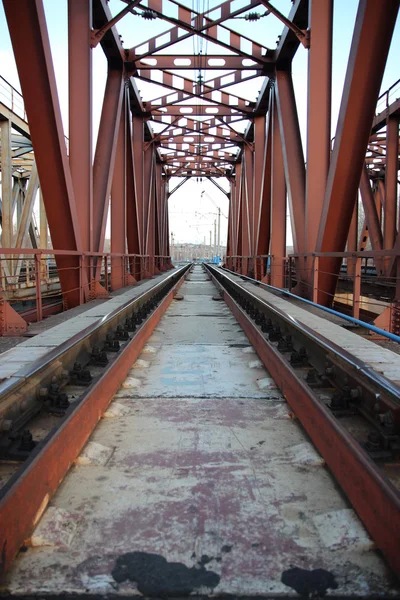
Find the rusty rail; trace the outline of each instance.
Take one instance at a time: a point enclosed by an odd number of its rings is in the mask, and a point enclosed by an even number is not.
[[[171,274],[135,299],[124,304],[27,367],[17,372],[16,377],[0,385],[0,411],[4,404],[11,406],[22,399],[26,404],[27,418],[41,410],[39,399],[44,395],[40,392],[56,378],[61,382],[71,373],[76,360],[87,365],[93,364],[92,360],[95,347],[99,348],[111,338],[111,343],[119,343],[117,339],[125,339],[119,352],[107,353],[108,361],[102,373],[85,388],[76,405],[68,407],[60,423],[31,453],[20,469],[14,474],[0,491],[0,575],[7,570],[18,551],[31,534],[51,498],[88,439],[94,428],[171,301],[191,265],[186,265]],[[17,426],[20,431],[25,423],[17,422]],[[6,408],[3,412],[3,421],[8,417]]]
[[[207,265],[207,269],[229,307],[241,325],[265,365],[351,503],[373,539],[395,572],[400,574],[400,494],[358,441],[343,427],[336,416],[345,413],[347,409],[357,410],[371,422],[379,417],[379,413],[390,413],[393,418],[391,434],[400,433],[400,387],[373,370],[364,363],[322,336],[244,288],[220,269]],[[336,394],[329,408],[317,395],[318,379],[335,390],[345,390],[341,397]],[[376,430],[384,438],[388,438],[384,423],[376,422]]]

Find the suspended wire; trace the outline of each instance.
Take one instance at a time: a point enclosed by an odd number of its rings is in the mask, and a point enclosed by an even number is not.
[[[243,19],[252,22],[259,20],[261,18],[268,16],[270,13],[269,9],[262,14],[256,12],[252,12],[248,13],[244,16],[240,16],[232,17],[235,19]]]

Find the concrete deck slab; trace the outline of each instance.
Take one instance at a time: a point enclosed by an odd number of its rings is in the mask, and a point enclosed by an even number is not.
[[[248,366],[248,362],[243,360],[243,335],[237,334],[237,343],[238,347],[225,345],[222,339],[220,345],[189,344],[187,339],[181,344],[168,345],[163,343],[159,352],[152,361],[152,368],[135,374],[143,382],[139,394],[148,397],[173,397],[177,396],[194,397],[243,397],[260,398],[266,395],[258,388],[257,381],[266,377],[266,372],[264,368],[252,369]],[[158,335],[149,339],[150,344],[159,340]],[[119,391],[117,397],[123,396],[123,392]],[[157,369],[157,376],[153,375]],[[217,337],[222,337],[218,332]]]
[[[168,314],[169,317],[174,316],[182,317],[183,316],[213,316],[234,318],[224,302],[218,302],[212,299],[212,293],[215,293],[215,288],[207,295],[202,295],[201,300],[201,305],[199,308],[199,304],[195,295],[185,295],[183,301],[176,301],[172,302]]]
[[[142,386],[120,390],[117,402],[123,408],[121,417],[102,419],[89,442],[111,449],[106,464],[75,465],[49,504],[59,514],[76,515],[76,527],[67,547],[34,547],[19,555],[2,585],[8,592],[23,594],[67,593],[127,596],[141,594],[146,597],[186,597],[191,594],[224,595],[266,598],[325,596],[355,597],[395,595],[383,560],[372,548],[366,534],[298,422],[290,419],[290,409],[279,391],[259,390],[254,375],[257,370],[264,381],[269,377],[264,368],[247,365],[257,358],[251,346],[195,343],[187,329],[185,343],[148,342],[153,351],[144,353],[138,358],[150,364],[146,369],[131,369],[135,377],[140,377]],[[178,327],[168,311],[158,327],[168,337],[170,328]],[[222,328],[226,318],[209,317],[207,330]],[[197,323],[196,315],[182,317],[180,321]],[[333,533],[327,523],[335,523],[339,529]],[[203,299],[198,296],[198,307],[201,312]],[[181,289],[185,296],[186,282]]]
[[[181,301],[182,311],[182,316],[168,316],[168,326],[163,335],[163,344],[191,344],[195,343],[206,344],[239,344],[248,345],[248,339],[241,329],[238,328],[235,320],[231,315],[223,314],[215,317],[213,313],[197,315],[196,321],[190,318],[192,315],[186,311],[186,307]],[[213,328],[207,326],[209,316],[213,316]],[[185,316],[189,317],[185,320]]]

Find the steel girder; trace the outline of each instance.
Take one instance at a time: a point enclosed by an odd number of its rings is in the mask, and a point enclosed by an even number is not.
[[[386,0],[377,3],[372,0],[360,0],[347,69],[334,146],[332,153],[316,246],[317,252],[344,252],[351,222],[357,190],[359,186],[378,96],[387,57],[399,7],[397,2]],[[319,302],[329,303],[334,295],[340,266],[340,258],[326,257],[320,260],[321,273],[319,279]]]
[[[65,250],[82,250],[82,244],[75,195],[64,137],[53,66],[43,6],[41,0],[26,0],[16,3],[11,0],[3,0],[4,7],[25,103],[41,186],[54,248]],[[80,303],[78,261],[77,257],[66,257],[58,256],[57,261],[65,302],[69,307]]]
[[[398,9],[393,0],[360,0],[334,147],[330,154],[330,113],[332,37],[332,0],[295,0],[275,50],[269,49],[227,25],[229,20],[246,17],[271,6],[264,0],[251,0],[240,8],[229,0],[201,14],[173,0],[174,16],[168,14],[169,3],[151,0],[144,6],[138,0],[113,18],[105,0],[69,0],[70,69],[70,150],[68,159],[63,138],[48,40],[41,0],[23,1],[23,11],[10,0],[4,2],[32,131],[32,137],[53,243],[58,248],[102,252],[111,195],[111,242],[114,252],[149,256],[140,266],[130,259],[132,273],[136,279],[157,269],[153,256],[169,254],[168,209],[170,177],[227,177],[231,184],[228,232],[229,252],[242,272],[264,275],[248,258],[271,254],[271,281],[284,285],[284,260],[286,253],[286,204],[289,209],[295,253],[343,252],[346,246],[357,249],[355,215],[359,187],[365,212],[365,236],[370,238],[373,249],[396,250],[400,245],[397,226],[398,108],[374,117],[374,109]],[[91,48],[100,43],[108,60],[108,76],[94,164],[91,160]],[[309,54],[307,160],[305,164],[291,74],[292,57],[302,44]],[[115,25],[122,18],[138,19],[142,17],[161,20],[169,24],[165,32],[131,48],[124,48]],[[339,260],[325,257],[320,259],[319,301],[331,303],[339,270]],[[213,42],[212,54],[204,55],[179,51],[177,44],[195,37]],[[145,102],[139,97],[136,81],[155,82],[166,91]],[[260,77],[261,91],[255,101],[238,89],[238,85]],[[307,286],[312,285],[309,266],[298,259],[298,274]],[[380,266],[387,275],[394,269],[393,258]],[[73,282],[64,274],[63,290],[72,290]],[[28,70],[25,60],[27,48],[32,58]],[[275,9],[267,19],[281,18]],[[78,300],[70,291],[69,304]],[[116,269],[112,287],[118,286]],[[49,116],[43,128],[42,114]]]

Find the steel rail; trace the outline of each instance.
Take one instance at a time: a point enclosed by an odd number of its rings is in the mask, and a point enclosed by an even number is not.
[[[49,432],[47,436],[31,453],[21,467],[0,490],[0,575],[5,572],[20,549],[29,538],[53,495],[88,440],[90,435],[165,311],[191,265],[185,265],[136,298],[116,309],[31,365],[19,371],[20,380],[8,382],[0,386],[0,403],[12,393],[21,400],[21,390],[34,380],[36,386],[43,384],[42,376],[48,379],[54,371],[53,366],[57,364],[57,369],[71,365],[82,352],[87,356],[90,352],[89,348],[108,332],[120,324],[123,319],[158,293],[166,293],[150,315],[143,322],[123,348],[109,364],[102,374],[87,387],[76,405],[69,408],[58,427]]]
[[[319,452],[338,483],[346,495],[377,546],[381,551],[396,574],[400,574],[400,493],[373,461],[365,450],[341,424],[331,411],[319,398],[314,390],[305,382],[304,373],[299,374],[289,361],[268,338],[241,306],[237,299],[243,304],[244,298],[247,308],[256,306],[274,318],[284,317],[287,329],[299,334],[301,340],[311,339],[312,344],[316,344],[325,361],[326,356],[339,368],[347,367],[349,372],[355,371],[358,381],[371,379],[370,387],[375,393],[378,386],[382,395],[375,395],[375,401],[379,403],[385,395],[390,395],[394,409],[399,407],[399,388],[378,374],[372,373],[369,367],[354,357],[348,364],[349,355],[329,341],[250,292],[219,269],[207,264],[206,268],[225,301],[240,324],[266,367]],[[397,396],[392,396],[397,388]]]
[[[267,290],[271,290],[278,293],[283,296],[288,296],[333,315],[348,321],[348,322],[356,324],[363,328],[376,333],[388,339],[397,343],[400,343],[400,336],[393,334],[392,333],[377,327],[371,323],[368,323],[362,320],[350,316],[330,308],[314,302],[293,293],[288,290],[276,287],[253,278],[246,275],[239,274],[227,268],[223,268],[223,270],[250,282]],[[375,285],[378,282],[371,282]],[[394,283],[392,287],[396,287]]]
[[[386,393],[391,395],[395,400],[399,400],[399,410],[400,408],[400,387],[396,384],[374,370],[367,364],[322,335],[283,311],[258,297],[247,290],[249,294],[255,302],[261,302],[268,306],[268,310],[290,326],[295,326],[299,332],[304,332],[308,339],[313,340],[327,353],[331,352],[350,367],[355,369],[357,373],[366,375],[370,381],[384,389]],[[220,269],[242,279],[247,280],[257,286],[265,287],[267,291],[271,290],[276,291],[283,296],[288,295],[300,300],[306,300],[279,288],[273,287],[243,275],[239,275],[227,269]],[[307,300],[306,303],[320,309],[320,305]],[[342,318],[342,314],[335,311],[330,311],[336,316]],[[228,277],[229,281],[233,280]]]

